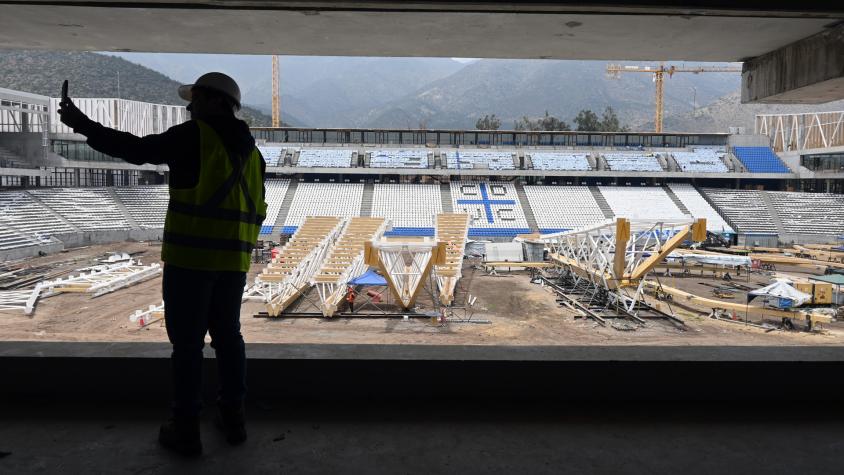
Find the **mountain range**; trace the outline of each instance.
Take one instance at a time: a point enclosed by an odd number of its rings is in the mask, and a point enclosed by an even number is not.
[[[316,127],[473,128],[478,117],[493,113],[503,120],[500,128],[507,129],[524,116],[535,118],[548,113],[570,123],[581,109],[590,109],[600,114],[606,107],[613,107],[624,125],[635,131],[653,131],[654,87],[651,74],[625,73],[616,79],[607,78],[604,61],[519,60],[487,59],[469,61],[441,58],[281,57],[280,62],[282,120],[288,125]],[[86,53],[31,51],[0,51],[0,87],[56,96],[62,78],[71,79],[71,96],[119,97],[171,104],[184,104],[176,95],[176,85],[192,82],[205,71],[216,70],[232,75],[240,84],[245,106],[243,113],[254,125],[269,125],[271,82],[271,60],[269,56],[244,55],[135,53]],[[755,114],[833,110],[844,108],[844,101],[820,105],[782,106],[739,103],[740,74],[733,73],[678,73],[665,80],[665,130],[679,132],[727,132],[731,126],[752,131]],[[117,73],[121,74],[119,94],[117,88]]]

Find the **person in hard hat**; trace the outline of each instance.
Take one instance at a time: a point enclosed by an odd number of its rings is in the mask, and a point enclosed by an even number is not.
[[[264,183],[265,165],[247,124],[234,115],[241,106],[240,90],[235,81],[225,74],[213,72],[200,76],[196,82],[179,88],[179,96],[188,101],[191,120],[173,127],[162,133],[141,137],[102,126],[86,117],[64,92],[58,111],[62,122],[87,138],[87,143],[96,150],[134,164],[166,164],[169,168],[169,201],[163,234],[162,259],[164,266],[162,285],[167,335],[173,347],[171,359],[174,391],[172,418],[160,428],[159,441],[165,447],[187,455],[199,455],[202,450],[199,428],[204,337],[209,332],[218,364],[220,379],[217,422],[232,445],[246,441],[243,405],[246,392],[246,364],[244,343],[240,330],[240,306],[250,260],[266,210]]]
[[[347,302],[349,307],[350,313],[354,313],[354,304],[356,297],[356,293],[353,287],[348,285],[346,299]]]

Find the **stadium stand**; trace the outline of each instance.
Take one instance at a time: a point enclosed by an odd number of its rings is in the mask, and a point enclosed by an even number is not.
[[[607,152],[602,154],[610,170],[617,171],[663,171],[661,164],[654,155],[642,152]]]
[[[299,152],[297,166],[304,167],[320,167],[343,168],[351,167],[352,151],[347,149],[301,149]]]
[[[40,236],[57,235],[74,232],[76,230],[55,216],[46,208],[25,192],[0,192],[0,221],[4,228],[11,226],[20,231]]]
[[[298,184],[297,190],[284,223],[284,232],[293,232],[302,222],[306,216],[323,216],[346,217],[359,216],[364,187],[363,183],[309,183],[303,182]]]
[[[581,171],[592,170],[588,160],[586,152],[569,153],[551,152],[537,152],[529,154],[534,170],[574,170]]]
[[[428,150],[420,149],[418,150],[379,150],[371,152],[370,168],[428,168]]]
[[[696,148],[691,152],[675,152],[671,153],[679,166],[681,171],[686,172],[721,173],[730,172],[722,159],[725,152],[704,148]]]
[[[605,218],[588,187],[582,186],[524,186],[525,192],[541,233],[561,232],[603,221]]]
[[[452,182],[450,186],[453,210],[458,213],[464,212],[469,214],[472,218],[469,232],[470,236],[505,236],[531,232],[515,187],[512,183],[502,182]]]
[[[284,150],[282,147],[272,146],[260,146],[259,144],[258,148],[267,166],[279,166],[283,165],[283,154]]]
[[[29,236],[7,227],[0,229],[0,251],[3,251],[41,245],[40,244],[39,240],[33,236]]]
[[[445,152],[447,168],[456,169],[471,169],[480,168],[494,170],[510,170],[515,169],[512,152],[502,151],[472,150],[455,150]]]
[[[706,219],[707,229],[712,232],[721,233],[732,233],[736,232],[732,228],[693,186],[686,184],[673,183],[668,185],[672,191],[689,211],[694,218],[702,218]]]
[[[747,169],[750,173],[789,173],[791,172],[773,151],[770,147],[733,147],[734,154]]]
[[[140,228],[154,229],[163,228],[167,207],[169,200],[168,186],[162,185],[160,186],[116,187],[113,189],[118,198],[126,207],[130,215]]]
[[[84,231],[126,229],[131,228],[126,218],[105,188],[54,188],[52,189],[34,189],[29,191],[30,193],[70,222]]]
[[[633,219],[685,219],[689,218],[674,203],[662,187],[647,186],[643,187],[628,187],[598,186],[599,190],[606,200],[615,216]]]
[[[291,180],[285,179],[267,179],[265,182],[265,199],[267,206],[266,218],[263,222],[261,227],[260,234],[264,235],[272,233],[274,225],[276,221],[289,185]]]
[[[809,234],[813,235],[838,236],[844,234],[844,196],[831,194],[769,191],[767,193],[783,225],[785,231],[792,234]]]
[[[424,236],[434,236],[434,217],[442,212],[442,206],[439,185],[431,184],[374,184],[372,212],[372,217],[382,217],[392,222],[393,229],[385,235],[390,236],[409,235]]]
[[[778,234],[778,229],[760,192],[755,190],[741,190],[706,188],[702,190],[711,201],[734,226],[736,231],[742,233]]]

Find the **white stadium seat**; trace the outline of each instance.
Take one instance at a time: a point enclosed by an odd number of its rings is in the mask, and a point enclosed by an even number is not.
[[[602,154],[610,170],[617,171],[664,171],[658,159],[652,153],[642,152],[606,152]]]
[[[693,186],[688,184],[683,184],[673,183],[668,185],[672,191],[690,212],[694,218],[706,218],[707,230],[718,233],[734,233],[734,231],[729,225]]]
[[[534,170],[567,170],[586,171],[591,169],[588,159],[588,153],[584,152],[565,153],[557,152],[534,152],[529,154]]]
[[[157,186],[119,187],[113,188],[119,199],[127,208],[131,217],[142,228],[163,228],[167,207],[169,200],[169,191],[167,185],[161,185]]]
[[[426,149],[408,150],[395,149],[397,150],[378,150],[371,152],[370,168],[428,168],[428,153]]]
[[[768,194],[786,232],[792,234],[800,234],[823,235],[833,237],[844,235],[844,196],[824,193],[810,193],[769,191]]]
[[[631,219],[660,220],[685,219],[689,218],[674,203],[663,188],[650,186],[642,187],[629,187],[599,186],[599,190],[606,200],[616,217],[621,217]]]
[[[672,152],[671,154],[679,165],[681,171],[686,172],[725,173],[729,171],[723,160],[725,152],[707,148],[696,148],[691,152]]]
[[[770,215],[769,209],[759,191],[753,190],[739,190],[704,188],[704,192],[726,217],[737,227],[737,231],[744,233],[778,234],[778,229]]]
[[[268,167],[269,166],[279,166],[283,165],[284,148],[276,146],[259,145],[257,147]]]
[[[352,151],[347,149],[300,149],[297,166],[302,167],[320,167],[343,168],[347,168],[351,166]]]
[[[306,216],[323,216],[352,217],[360,215],[361,202],[364,188],[364,183],[317,183],[301,182],[298,186],[285,221],[284,226],[299,226]]]
[[[131,228],[129,223],[110,195],[107,189],[101,188],[54,188],[52,189],[35,189],[28,191],[33,195],[70,222],[84,231],[109,230],[122,230]]]
[[[604,220],[605,218],[588,187],[582,186],[524,186],[525,192],[539,228],[541,232],[555,232],[577,228],[593,224]]]
[[[434,216],[442,212],[441,194],[439,185],[423,184],[374,184],[373,194],[372,217],[383,217],[392,222],[393,227],[412,228],[431,228],[435,227]]]
[[[505,151],[471,150],[452,150],[444,152],[447,164],[447,168],[456,169],[471,169],[510,170],[515,169],[513,158],[513,152]]]

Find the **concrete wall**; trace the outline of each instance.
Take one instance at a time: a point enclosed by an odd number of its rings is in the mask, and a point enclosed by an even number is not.
[[[770,146],[770,141],[767,136],[759,134],[748,134],[744,135],[730,135],[728,139],[728,143],[730,147],[741,146]]]
[[[31,246],[23,248],[13,249],[0,251],[0,262],[12,261],[35,257],[44,254],[53,254],[59,252],[65,248],[64,244],[60,241],[59,241],[38,246]]]

